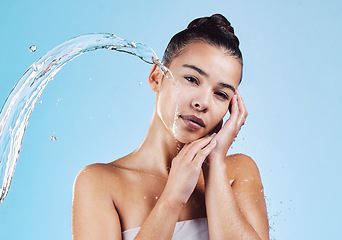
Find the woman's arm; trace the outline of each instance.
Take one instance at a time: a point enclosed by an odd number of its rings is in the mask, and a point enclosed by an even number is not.
[[[258,169],[253,160],[244,155],[240,154],[235,156],[235,160],[234,164],[224,163],[220,161],[212,161],[206,175],[206,184],[205,195],[207,212],[209,229],[209,235],[211,240],[220,239],[269,239],[268,220],[262,185]],[[235,169],[239,168],[237,175],[231,187],[228,177],[228,168],[234,166]]]
[[[244,122],[248,114],[240,94],[237,90],[231,103],[230,116],[228,120],[214,138],[217,142],[217,146],[210,154],[207,159],[207,164],[203,164],[203,171],[205,179],[205,195],[209,229],[209,235],[211,240],[220,239],[269,239],[267,213],[262,189],[263,189],[258,169],[253,160],[246,156],[242,155],[235,155],[235,163],[231,164],[227,162],[226,154]],[[227,173],[241,169],[237,173],[232,186],[230,185]]]
[[[215,146],[215,141],[211,141],[214,136],[209,136],[185,145],[178,155],[173,160],[168,180],[163,192],[153,209],[143,224],[135,239],[158,240],[172,238],[175,226],[183,207],[186,203],[194,190],[198,181],[203,162]],[[121,231],[120,220],[111,196],[109,187],[114,186],[106,186],[105,182],[112,182],[104,180],[105,176],[101,170],[101,166],[95,164],[87,167],[79,173],[76,179],[74,188],[73,211],[72,227],[74,240],[83,239],[99,239],[103,240],[108,239],[121,239]]]

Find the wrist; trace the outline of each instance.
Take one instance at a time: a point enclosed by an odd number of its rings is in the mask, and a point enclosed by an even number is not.
[[[203,164],[202,168],[204,177],[206,183],[210,176],[211,179],[213,177],[209,175],[213,175],[218,176],[226,173],[227,171],[227,166],[225,162],[225,159],[227,158],[219,157],[215,157],[213,158],[205,160],[207,161]]]
[[[174,199],[166,197],[167,196],[161,196],[158,201],[157,203],[170,218],[175,217],[173,218],[178,219],[179,216],[181,211],[182,210],[184,205],[180,202]]]
[[[226,170],[227,166],[225,162],[221,157],[220,159],[215,161],[215,160],[210,162],[209,165],[209,172],[213,172],[217,174],[221,172],[226,172]]]
[[[226,155],[224,154],[214,153],[212,153],[207,157],[206,162],[208,166],[216,165],[220,166],[221,165],[225,165]]]
[[[167,189],[165,189],[163,193],[160,197],[158,201],[162,203],[172,211],[181,213],[180,212],[186,203],[187,202],[182,201],[182,199],[180,199],[179,195],[175,194],[174,195],[171,191],[167,191]],[[171,192],[170,193],[170,194],[167,193]]]

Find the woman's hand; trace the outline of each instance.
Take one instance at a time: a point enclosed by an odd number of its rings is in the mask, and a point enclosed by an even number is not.
[[[208,155],[208,160],[218,157],[224,160],[230,147],[245,121],[247,117],[248,113],[244,103],[240,94],[237,89],[231,101],[230,106],[230,116],[221,129],[216,129],[217,134],[213,139],[217,141],[217,145],[213,151]],[[221,123],[217,126],[220,128]]]
[[[169,176],[166,186],[162,195],[166,194],[169,201],[174,201],[178,204],[185,205],[195,188],[198,181],[201,170],[202,165],[205,159],[216,146],[216,142],[213,138],[215,134],[202,138],[190,143],[185,145],[176,157],[173,159]]]

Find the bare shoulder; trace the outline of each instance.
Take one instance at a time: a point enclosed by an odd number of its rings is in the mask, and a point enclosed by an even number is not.
[[[121,231],[119,216],[115,208],[115,204],[113,200],[113,190],[115,191],[118,185],[113,180],[115,177],[115,170],[111,169],[110,165],[106,164],[97,163],[85,167],[79,171],[74,183],[74,188],[72,214],[72,225],[73,239],[119,239]]]
[[[251,157],[244,154],[233,154],[235,155],[230,155],[226,157],[226,161],[227,165],[231,168],[235,168],[233,169],[238,170],[241,168],[244,170],[257,171],[259,171],[257,165],[253,159]]]
[[[246,155],[242,154],[235,154],[226,157],[226,161],[227,169],[229,175],[233,182],[233,187],[240,189],[253,188],[257,191],[259,191],[263,188],[258,167],[254,160],[250,157]]]
[[[127,191],[125,189],[129,184],[134,177],[137,178],[136,173],[129,163],[130,163],[130,157],[129,155],[109,163],[97,163],[89,165],[80,170],[75,179],[74,184],[74,192],[78,191],[87,194],[93,193],[91,194],[99,193],[108,195],[112,200],[113,202],[117,203],[122,198],[118,198],[123,191]]]
[[[76,183],[80,183],[95,184],[101,182],[103,183],[103,179],[104,180],[114,173],[113,172],[110,168],[108,164],[99,163],[95,163],[87,166],[80,170],[76,177],[75,182]]]
[[[119,174],[117,169],[113,166],[109,164],[100,163],[96,163],[87,166],[80,170],[75,179],[74,184],[74,192],[80,191],[83,194],[105,193],[110,195],[114,191],[112,190],[117,190],[120,185],[118,180],[119,180],[118,176]]]

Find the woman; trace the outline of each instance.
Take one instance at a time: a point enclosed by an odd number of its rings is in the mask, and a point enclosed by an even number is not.
[[[241,80],[242,72],[242,56],[238,46],[239,42],[230,23],[221,15],[217,14],[210,17],[196,19],[189,24],[188,28],[174,36],[171,40],[164,54],[163,63],[173,74],[166,77],[161,69],[154,64],[148,79],[150,88],[156,93],[155,109],[149,129],[141,146],[129,155],[108,164],[95,164],[85,167],[77,176],[74,187],[73,212],[73,239],[207,239],[268,239],[268,221],[261,180],[257,166],[251,158],[241,154],[226,156],[229,148],[247,117],[247,111],[237,88]],[[228,110],[231,117],[222,125],[222,120]]]

